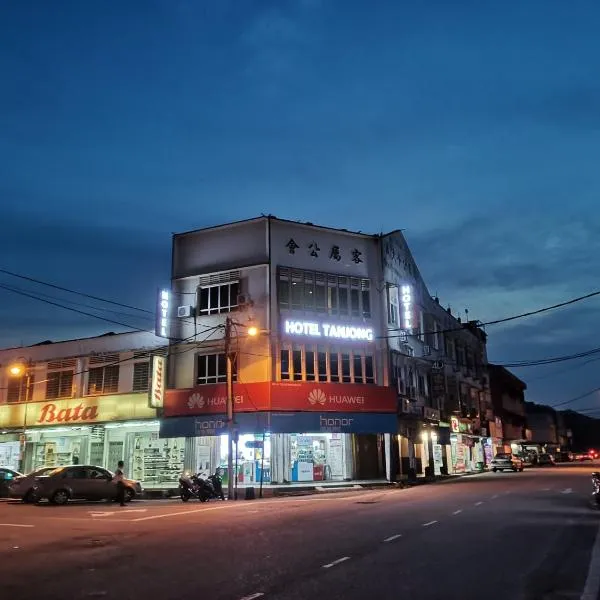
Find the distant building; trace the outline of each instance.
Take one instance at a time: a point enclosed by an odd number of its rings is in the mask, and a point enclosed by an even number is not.
[[[527,418],[525,404],[525,391],[527,387],[525,383],[507,369],[499,365],[489,364],[488,369],[490,381],[491,398],[495,417],[505,447],[508,452],[512,443],[526,440]]]
[[[561,442],[557,425],[556,411],[552,408],[548,406],[536,404],[532,402],[526,402],[525,406],[526,410],[527,426],[531,433],[531,443],[551,447],[557,447]]]

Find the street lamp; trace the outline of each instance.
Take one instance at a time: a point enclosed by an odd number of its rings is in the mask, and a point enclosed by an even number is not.
[[[225,322],[225,343],[226,365],[227,418],[228,444],[228,500],[234,500],[234,476],[233,471],[234,467],[233,454],[233,449],[234,427],[234,417],[233,413],[234,409],[233,388],[233,353],[231,347],[231,332],[232,326],[238,326],[246,328],[246,332],[248,336],[255,337],[259,331],[254,324],[246,325],[234,321],[228,316]],[[237,480],[237,472],[235,476]]]

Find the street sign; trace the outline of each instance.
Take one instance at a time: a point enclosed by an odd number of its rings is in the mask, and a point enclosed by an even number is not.
[[[249,449],[253,448],[258,449],[258,448],[262,449],[263,447],[263,441],[259,440],[255,440],[251,441],[247,441],[244,446]]]

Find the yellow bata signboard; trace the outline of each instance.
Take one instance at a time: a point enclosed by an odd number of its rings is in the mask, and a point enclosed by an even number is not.
[[[156,418],[156,411],[148,407],[148,395],[143,394],[128,394],[101,396],[27,403],[28,404],[9,404],[0,406],[0,428],[9,428],[83,424]]]

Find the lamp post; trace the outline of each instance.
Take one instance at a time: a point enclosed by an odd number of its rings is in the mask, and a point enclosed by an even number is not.
[[[258,328],[253,325],[245,325],[235,322],[228,316],[225,321],[225,331],[226,377],[227,415],[228,451],[228,500],[235,500],[234,487],[234,471],[233,448],[234,435],[236,435],[234,420],[233,374],[233,365],[234,353],[231,348],[231,330],[234,325],[246,328],[246,332],[249,336],[253,337],[258,334]],[[237,481],[237,473],[235,473],[235,478]]]
[[[20,361],[10,366],[8,370],[10,375],[21,380],[25,376],[25,404],[22,433],[20,434],[19,471],[24,473],[25,461],[25,440],[27,420],[28,406],[30,393],[31,379],[31,374],[30,370],[31,366],[31,361]],[[21,401],[20,393],[22,389],[19,389],[19,401]]]

